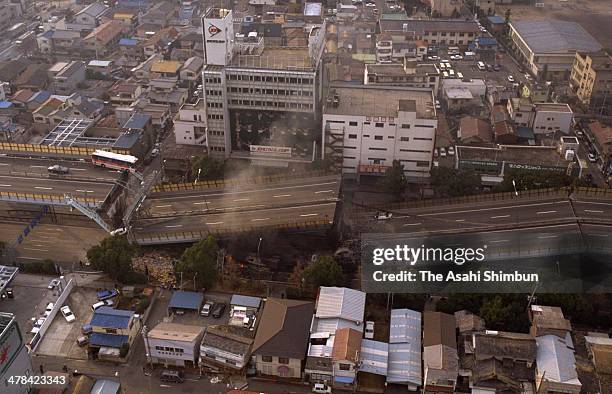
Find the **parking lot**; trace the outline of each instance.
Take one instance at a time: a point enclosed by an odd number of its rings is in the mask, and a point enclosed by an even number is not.
[[[35,275],[18,273],[11,285],[14,294],[14,298],[8,298],[0,301],[0,308],[2,311],[14,314],[25,339],[29,341],[32,337],[31,330],[33,326],[32,318],[41,316],[44,312],[47,304],[54,301],[57,297],[57,292],[46,289],[52,277],[41,275]]]
[[[220,293],[211,293],[207,292],[204,296],[204,302],[208,301],[212,301],[216,304],[221,303],[226,303],[226,308],[223,314],[220,318],[216,318],[211,315],[205,317],[200,315],[200,313],[190,312],[186,312],[182,315],[174,314],[172,316],[172,322],[182,324],[206,326],[213,325],[224,325],[228,323],[229,319],[230,299],[232,295]],[[168,303],[166,303],[165,308],[168,309]]]
[[[69,306],[75,316],[76,320],[70,323],[65,320],[61,313],[58,313],[55,318],[37,349],[36,353],[41,355],[65,357],[75,359],[87,359],[87,348],[78,346],[76,339],[81,335],[81,329],[82,325],[89,323],[93,313],[90,306],[97,301],[95,289],[82,287],[75,287],[64,304]]]

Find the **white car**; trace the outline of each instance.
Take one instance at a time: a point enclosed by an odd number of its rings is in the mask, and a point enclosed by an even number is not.
[[[54,307],[54,303],[48,303],[45,310],[44,314],[45,318],[49,316]]]
[[[375,219],[378,220],[387,220],[392,218],[392,213],[388,212],[379,212],[375,215]]]
[[[60,285],[60,280],[58,279],[54,279],[50,281],[48,285],[48,289],[51,290]]]
[[[312,390],[313,393],[322,394],[330,394],[333,392],[332,391],[331,387],[325,384],[321,383],[315,383]]]
[[[100,301],[92,305],[92,310],[94,311],[101,307],[106,306],[110,306],[111,308],[114,304],[115,303],[111,300],[103,300],[105,301]]]
[[[598,162],[597,161],[597,156],[595,154],[591,153],[590,154],[589,152],[588,157],[589,162],[594,163]]]
[[[76,320],[75,316],[70,309],[69,306],[63,306],[60,310],[62,314],[68,323],[74,322]]]
[[[435,102],[435,108],[437,109],[441,109],[441,105],[440,101],[436,99]]]
[[[368,3],[367,2],[366,7],[376,7],[376,4],[374,3]]]
[[[440,155],[441,157],[445,157],[447,156],[446,149],[442,147],[441,149],[440,147]]]
[[[365,329],[365,333],[364,335],[366,339],[373,339],[374,337],[374,322],[372,321],[366,321]]]
[[[512,83],[516,82],[515,81],[515,78],[511,75],[510,74],[507,78],[508,81]]]
[[[455,150],[453,146],[452,146],[448,148],[448,155],[450,156],[454,156],[455,152]]]

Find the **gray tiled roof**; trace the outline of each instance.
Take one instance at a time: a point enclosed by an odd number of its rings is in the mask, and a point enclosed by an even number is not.
[[[547,53],[580,51],[595,52],[602,48],[601,44],[592,36],[578,23],[556,20],[524,20],[511,23],[514,28],[534,53]]]

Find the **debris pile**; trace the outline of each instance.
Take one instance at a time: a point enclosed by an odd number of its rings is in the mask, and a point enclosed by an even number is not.
[[[176,279],[173,270],[173,258],[157,253],[150,253],[134,258],[132,262],[134,270],[147,274],[148,273],[150,280],[164,287],[173,287],[176,283]]]

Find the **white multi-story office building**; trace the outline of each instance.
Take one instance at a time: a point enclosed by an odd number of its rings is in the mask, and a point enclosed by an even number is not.
[[[342,166],[342,173],[358,176],[363,175],[382,174],[398,159],[403,166],[406,176],[413,178],[428,177],[432,162],[437,124],[433,94],[429,89],[411,89],[392,87],[368,86],[347,86],[331,88],[332,95],[325,106],[323,120],[325,155]]]
[[[290,160],[312,160],[315,143],[321,140],[318,126],[322,87],[321,58],[324,47],[325,26],[297,23],[282,27],[285,40],[292,43],[285,46],[264,45],[264,39],[255,32],[235,32],[232,10],[217,8],[209,8],[202,18],[205,58],[202,78],[203,88],[203,99],[206,105],[206,127],[208,152],[212,155],[223,157],[239,157],[254,160],[279,159],[286,164]],[[260,146],[273,147],[262,157]]]
[[[195,367],[198,363],[200,342],[204,333],[204,327],[173,323],[161,322],[145,335],[145,351],[149,355],[151,363],[167,366]]]

